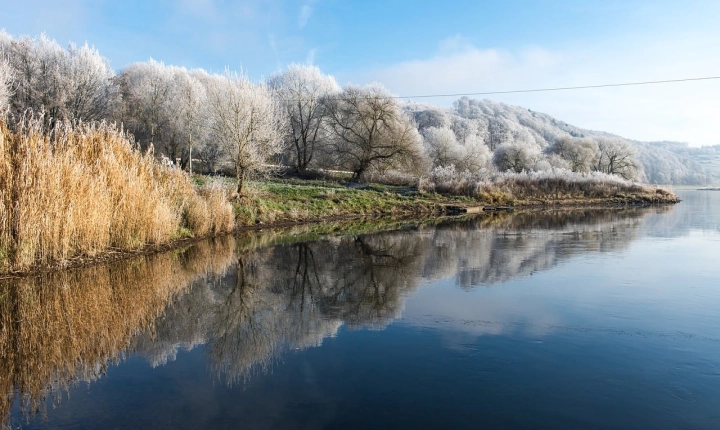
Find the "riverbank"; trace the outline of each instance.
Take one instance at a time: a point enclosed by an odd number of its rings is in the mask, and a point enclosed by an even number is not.
[[[39,265],[28,269],[0,273],[0,280],[29,277],[114,263],[164,253],[182,253],[186,249],[214,237],[233,236],[238,250],[250,250],[262,247],[317,240],[328,237],[345,236],[358,236],[393,230],[426,228],[450,222],[465,221],[488,227],[505,227],[530,224],[528,220],[540,216],[547,228],[549,222],[560,225],[569,221],[590,220],[617,214],[634,213],[652,205],[626,204],[608,204],[571,206],[537,206],[486,208],[478,213],[462,213],[426,215],[386,216],[382,214],[350,215],[300,220],[280,220],[270,223],[260,223],[238,226],[233,231],[220,234],[186,237],[163,244],[150,244],[140,248],[128,249],[111,249],[104,253],[94,256],[80,256],[52,264]],[[654,205],[659,210],[669,210],[669,205]],[[267,187],[268,183],[256,183],[251,186]],[[369,191],[360,189],[362,195]]]
[[[231,198],[230,206],[232,221],[227,220],[223,229],[194,229],[173,227],[174,234],[167,239],[129,246],[108,246],[103,249],[94,248],[92,253],[79,251],[60,258],[49,258],[19,265],[6,264],[0,272],[0,278],[23,276],[126,259],[134,256],[170,251],[209,237],[249,230],[288,227],[296,225],[325,223],[332,229],[334,223],[352,220],[367,220],[372,223],[390,220],[413,220],[434,219],[467,213],[486,214],[494,212],[561,207],[585,208],[594,207],[622,207],[677,203],[679,198],[674,194],[661,188],[636,185],[624,188],[613,187],[607,188],[606,184],[575,186],[571,184],[541,182],[525,184],[501,184],[494,190],[485,186],[481,194],[473,196],[444,190],[423,190],[416,186],[373,184],[355,184],[338,181],[289,179],[268,179],[249,183],[243,196]],[[214,190],[216,207],[223,207],[224,197],[233,186],[233,179],[196,176],[191,179],[201,197],[207,193],[202,190]],[[190,212],[187,203],[177,203],[178,218],[187,220]],[[184,192],[187,198],[197,199],[193,193]],[[202,224],[202,219],[196,219],[194,225]],[[173,195],[169,190],[164,195]],[[45,211],[47,217],[53,213]],[[226,212],[214,210],[209,212]]]
[[[335,218],[355,218],[360,217],[393,218],[427,217],[530,208],[563,207],[579,207],[638,206],[656,204],[674,204],[680,201],[675,194],[663,188],[636,184],[626,187],[608,187],[605,183],[595,186],[584,184],[584,188],[568,184],[549,184],[540,182],[523,184],[501,184],[495,190],[485,187],[479,196],[472,196],[457,192],[423,191],[417,187],[376,184],[345,184],[338,182],[292,179],[250,183],[246,196],[233,203],[237,225],[242,227],[272,225],[278,223],[309,222]]]

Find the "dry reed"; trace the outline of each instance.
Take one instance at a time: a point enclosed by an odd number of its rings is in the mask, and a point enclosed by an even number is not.
[[[198,191],[184,172],[158,163],[151,152],[141,153],[124,133],[107,124],[92,125],[60,123],[48,133],[43,132],[41,118],[24,120],[13,133],[0,122],[0,271],[22,270],[79,257],[93,257],[111,248],[134,249],[150,244],[166,243],[183,236],[196,236],[232,230],[234,224],[232,208],[220,186]]]

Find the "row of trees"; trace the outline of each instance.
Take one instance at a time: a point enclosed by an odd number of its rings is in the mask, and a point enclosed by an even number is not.
[[[247,178],[279,162],[289,163],[300,172],[312,167],[322,166],[352,171],[356,180],[369,170],[391,167],[416,171],[422,163],[421,138],[411,121],[388,92],[379,86],[341,88],[333,77],[323,74],[316,67],[293,65],[262,83],[252,83],[245,74],[228,72],[217,74],[165,65],[153,60],[131,65],[115,75],[98,51],[88,46],[63,48],[45,36],[15,40],[6,33],[0,33],[0,58],[4,58],[0,76],[10,85],[2,85],[1,105],[9,115],[9,121],[18,120],[29,111],[43,111],[49,127],[56,121],[117,121],[146,149],[153,147],[157,153],[191,171],[193,160],[200,160],[205,170],[213,171],[227,164],[234,166],[240,194]]]
[[[234,166],[240,195],[247,178],[279,164],[289,165],[300,173],[312,168],[329,168],[350,171],[356,181],[371,172],[400,171],[418,176],[435,167],[450,167],[473,174],[489,169],[520,171],[564,168],[579,172],[597,170],[633,179],[640,177],[641,170],[630,147],[622,141],[573,138],[579,131],[533,126],[534,113],[519,115],[467,98],[460,99],[452,110],[400,103],[379,85],[341,87],[332,76],[323,74],[316,66],[292,65],[263,82],[253,83],[242,72],[217,74],[171,66],[153,60],[133,64],[115,74],[97,50],[88,46],[64,48],[46,37],[16,39],[0,31],[0,112],[6,115],[11,125],[30,111],[44,111],[48,127],[56,121],[117,121],[145,149],[152,147],[160,155],[190,171],[197,170],[197,160],[208,173]]]

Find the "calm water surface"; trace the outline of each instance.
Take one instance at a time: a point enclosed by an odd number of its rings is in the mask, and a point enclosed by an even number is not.
[[[218,239],[173,254],[0,285],[0,386],[8,395],[0,399],[0,412],[8,428],[385,428],[712,429],[720,427],[720,192],[681,191],[682,203],[673,207],[625,210],[542,212],[406,227],[396,231],[290,241],[279,234]]]

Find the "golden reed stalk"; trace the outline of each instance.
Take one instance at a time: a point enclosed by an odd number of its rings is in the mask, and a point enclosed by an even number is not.
[[[233,212],[222,188],[216,186],[197,191],[188,176],[178,169],[164,166],[157,162],[151,152],[142,153],[124,133],[107,124],[58,123],[49,133],[44,132],[41,119],[29,119],[20,124],[16,132],[11,131],[0,121],[0,272],[28,270],[37,266],[62,263],[68,259],[94,257],[112,248],[134,249],[150,244],[162,244],[184,236],[197,236],[231,230],[234,226]]]

